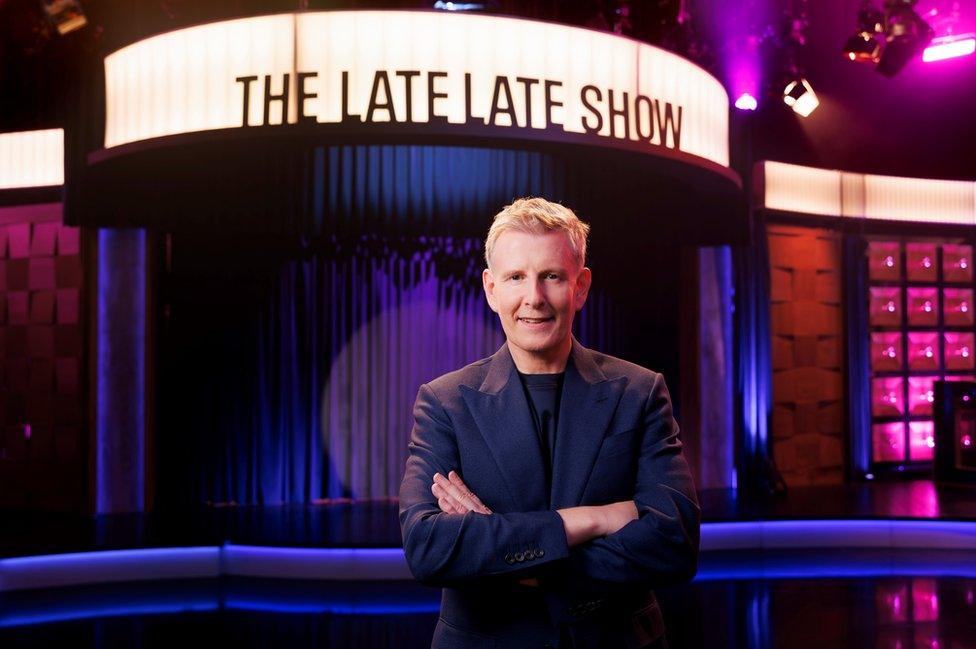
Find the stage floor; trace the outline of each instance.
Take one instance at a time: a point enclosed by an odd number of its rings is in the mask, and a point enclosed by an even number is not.
[[[21,511],[2,511],[4,524],[0,527],[0,557],[8,557],[130,548],[196,546],[213,546],[228,543],[242,545],[333,548],[401,548],[396,499],[324,502],[307,505],[202,507],[183,511],[159,511],[146,514],[87,516],[83,515]],[[832,486],[791,488],[784,494],[751,499],[733,490],[708,490],[699,494],[705,523],[744,521],[876,519],[950,521],[976,521],[976,486],[941,485],[925,479],[907,482],[885,482]]]
[[[391,578],[315,579],[313,569],[349,552],[343,548],[372,548],[385,555],[399,551],[400,537],[395,500],[318,503],[306,506],[218,507],[135,515],[91,516],[29,512],[4,512],[0,535],[0,647],[158,647],[232,644],[237,647],[428,647],[437,618],[440,591],[414,583],[404,571]],[[914,482],[795,488],[781,495],[750,499],[730,490],[700,493],[705,526],[698,574],[692,583],[657,589],[672,649],[726,647],[805,649],[827,647],[976,647],[976,542],[976,488]],[[141,548],[174,548],[165,552],[207,552],[219,566],[239,565],[241,552],[265,553],[265,561],[302,563],[301,578],[269,579],[215,569],[210,577],[3,589],[4,582],[35,559],[16,557]],[[899,519],[943,530],[934,535],[915,529],[909,546],[885,543]],[[865,547],[829,545],[864,535],[870,537]],[[77,558],[83,565],[96,556],[132,554],[102,552]],[[796,537],[814,543],[795,545]],[[723,535],[726,545],[714,544]]]

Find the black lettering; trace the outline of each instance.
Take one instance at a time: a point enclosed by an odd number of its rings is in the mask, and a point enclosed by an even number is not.
[[[477,120],[484,123],[484,118],[473,115],[472,108],[471,73],[465,73],[464,77],[465,85],[465,123],[468,123],[472,121]]]
[[[255,76],[244,76],[236,78],[236,82],[242,83],[243,87],[243,103],[242,126],[246,127],[250,125],[248,120],[249,114],[250,88],[252,82],[256,81],[259,77]]]
[[[531,91],[532,86],[539,83],[539,79],[521,77],[517,77],[516,81],[522,84],[524,89],[525,115],[525,124],[526,128],[532,128],[532,114]]]
[[[412,112],[412,98],[413,78],[421,75],[420,71],[410,70],[406,71],[395,71],[396,76],[404,77],[405,98],[406,104],[406,115],[405,119],[408,123],[413,121]]]
[[[435,80],[438,78],[445,78],[448,76],[447,72],[436,71],[434,72],[428,72],[428,120],[432,122],[436,119],[446,119],[445,116],[435,115],[435,100],[440,99],[447,98],[447,93],[437,92],[435,88]]]
[[[297,108],[298,113],[297,118],[297,122],[315,121],[315,117],[305,114],[305,100],[317,98],[317,93],[311,93],[306,91],[305,84],[305,80],[309,78],[317,78],[317,72],[297,72],[297,93],[298,97]]]
[[[591,127],[588,118],[584,115],[582,122],[585,133],[599,133],[603,127],[603,117],[598,108],[591,104],[588,99],[588,95],[592,92],[595,92],[597,102],[602,101],[602,94],[598,87],[591,85],[586,85],[581,90],[581,100],[585,108],[589,110],[596,119],[596,127]]]
[[[629,139],[630,132],[629,129],[629,94],[623,91],[623,97],[622,108],[618,109],[614,103],[614,92],[611,88],[608,92],[608,100],[609,122],[610,137],[617,137],[616,132],[616,118],[623,117],[624,123],[624,139]]]
[[[365,122],[373,122],[374,111],[383,110],[387,111],[390,123],[397,121],[393,104],[391,90],[387,72],[382,70],[375,73],[367,112]],[[383,103],[378,103],[378,95],[381,84],[385,100]]]
[[[653,139],[655,131],[655,125],[653,107],[653,102],[649,97],[642,95],[638,95],[635,100],[634,104],[635,112],[635,128],[638,139],[650,142]],[[649,128],[649,132],[645,133],[642,127],[643,123],[642,118],[642,107],[646,108],[647,125]]]
[[[515,112],[510,87],[506,76],[496,76],[493,94],[491,111],[488,120],[488,124],[493,125],[497,125],[496,119],[499,114],[503,113],[508,115],[511,121],[511,126],[515,127],[519,126]],[[503,91],[505,98],[505,108],[502,108],[499,103]]]
[[[272,102],[281,102],[281,123],[284,124],[288,122],[288,104],[290,88],[290,73],[283,74],[283,81],[282,92],[276,95],[271,92],[271,75],[265,75],[264,80],[264,101],[263,124],[270,125],[270,107]]]
[[[552,87],[562,87],[562,82],[547,80],[544,81],[544,90],[546,110],[546,128],[549,128],[553,124],[552,111],[554,107],[562,107],[563,103],[560,101],[556,101],[552,96]]]
[[[667,134],[670,132],[673,144],[669,148],[680,149],[682,115],[682,107],[678,105],[677,112],[677,124],[675,125],[673,113],[673,108],[670,102],[665,102],[664,118],[662,122],[659,99],[654,101],[657,121],[657,126],[660,137],[660,146],[667,146]]]
[[[348,78],[349,74],[348,71],[342,71],[341,78],[341,99],[342,113],[341,118],[343,122],[350,121],[361,121],[360,115],[356,114],[352,114],[348,112],[349,104]]]

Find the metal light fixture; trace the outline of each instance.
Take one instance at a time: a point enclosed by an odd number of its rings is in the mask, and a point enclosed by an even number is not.
[[[883,33],[885,28],[885,17],[883,12],[875,6],[871,0],[863,0],[857,14],[858,31],[846,41],[843,52],[850,60],[858,62],[877,63],[880,57],[881,44],[875,35]]]
[[[905,65],[931,42],[933,37],[933,30],[912,8],[918,0],[886,0],[885,5],[887,15],[885,36],[886,42],[876,70],[886,76],[891,77],[898,73]]]
[[[41,0],[41,5],[48,19],[62,36],[85,26],[87,21],[79,0]]]
[[[918,0],[884,0],[884,11],[879,10],[871,0],[863,0],[857,15],[858,31],[846,41],[843,52],[851,61],[876,64],[876,71],[891,78],[932,41],[934,31],[913,9]],[[883,44],[879,37],[883,35]]]
[[[844,47],[844,52],[851,61],[867,63],[877,63],[880,58],[881,45],[877,38],[872,34],[868,32],[860,32],[849,38]]]
[[[785,87],[783,97],[784,102],[793,109],[794,112],[804,117],[809,116],[819,105],[819,101],[810,83],[805,78],[800,78],[792,81]]]

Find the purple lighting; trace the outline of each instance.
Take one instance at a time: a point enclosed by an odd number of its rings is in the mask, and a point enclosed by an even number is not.
[[[923,62],[932,62],[969,55],[976,52],[976,37],[970,34],[964,36],[948,37],[941,39],[935,39],[932,44],[923,51]]]
[[[748,93],[743,93],[735,102],[735,108],[742,110],[747,110],[751,111],[756,110],[758,104],[756,98]]]

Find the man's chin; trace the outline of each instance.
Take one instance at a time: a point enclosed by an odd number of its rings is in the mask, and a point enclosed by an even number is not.
[[[541,356],[548,356],[558,351],[562,346],[563,341],[559,340],[554,341],[552,335],[540,336],[523,336],[509,337],[507,339],[510,345],[514,345],[525,352]]]

